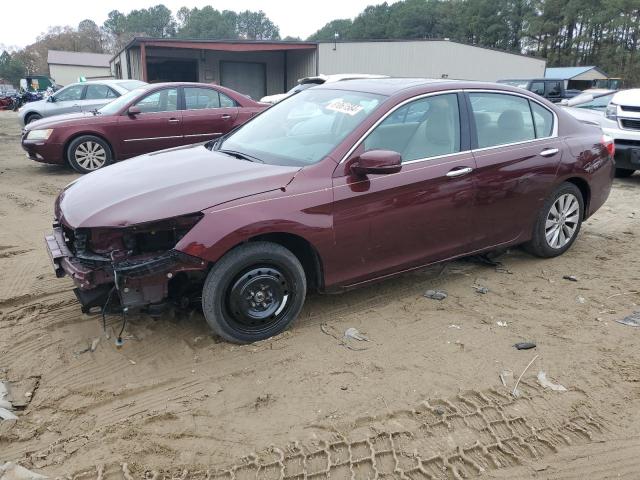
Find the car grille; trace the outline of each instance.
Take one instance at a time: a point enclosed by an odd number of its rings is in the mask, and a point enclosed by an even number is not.
[[[636,112],[640,112],[640,107],[638,106],[629,106],[621,105],[620,108],[624,111]]]
[[[638,130],[640,130],[640,119],[621,119],[620,122],[623,129]]]

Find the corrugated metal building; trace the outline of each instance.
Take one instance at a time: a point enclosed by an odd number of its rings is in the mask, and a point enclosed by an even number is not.
[[[582,90],[593,87],[594,80],[605,80],[609,78],[602,70],[595,66],[579,66],[575,67],[557,67],[547,68],[545,74],[545,78],[563,80],[565,84],[565,88],[574,88]]]
[[[116,78],[132,78],[151,82],[166,81],[193,81],[218,83],[256,98],[283,92],[293,87],[299,78],[320,74],[353,73],[385,74],[390,76],[440,78],[493,81],[503,78],[544,77],[546,62],[541,59],[444,40],[380,41],[362,41],[329,43],[270,41],[218,41],[135,38],[111,59],[111,71]]]
[[[107,54],[100,54],[84,52],[76,52],[49,50],[48,55],[49,75],[55,80],[57,84],[65,86],[71,83],[77,82],[79,77],[85,77],[86,79],[111,78],[110,60],[111,56]]]

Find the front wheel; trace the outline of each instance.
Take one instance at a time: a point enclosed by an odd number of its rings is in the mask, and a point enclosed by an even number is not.
[[[109,164],[112,160],[112,152],[108,143],[101,138],[91,135],[86,135],[77,138],[71,142],[67,150],[67,156],[69,163],[73,169],[83,174],[92,172]]]
[[[203,311],[208,324],[216,334],[228,341],[235,343],[250,343],[268,338],[284,331],[298,316],[304,303],[306,292],[306,278],[304,270],[296,256],[290,251],[280,245],[269,242],[249,242],[229,252],[213,266],[208,275],[203,288],[202,299]]]
[[[537,217],[531,241],[524,247],[538,257],[548,258],[560,255],[570,248],[578,235],[584,215],[584,200],[580,191],[573,183],[563,183],[549,196]]]

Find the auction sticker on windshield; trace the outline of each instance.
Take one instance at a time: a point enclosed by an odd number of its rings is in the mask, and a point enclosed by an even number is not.
[[[352,116],[356,115],[365,108],[360,105],[354,104],[340,100],[334,100],[326,106],[326,109],[345,114]]]

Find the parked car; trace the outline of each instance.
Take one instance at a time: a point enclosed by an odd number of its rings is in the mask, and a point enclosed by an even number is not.
[[[287,92],[263,97],[260,101],[264,103],[274,104],[294,94],[314,86],[326,83],[330,83],[347,80],[371,78],[389,78],[385,75],[365,74],[335,74],[333,75],[321,75],[303,78],[298,80],[298,84]]]
[[[560,103],[561,106],[566,106],[570,108],[576,108],[584,110],[594,110],[604,113],[608,105],[612,98],[617,92],[616,90],[604,89],[597,89],[593,89],[585,90],[580,94],[570,99],[563,99]]]
[[[62,165],[67,163],[81,174],[96,170],[116,161],[159,150],[192,143],[210,140],[228,132],[268,106],[254,101],[239,93],[223,87],[199,83],[164,83],[142,86],[131,91],[95,111],[64,115],[32,122],[23,130],[22,145],[31,160]]]
[[[640,88],[608,93],[600,95],[587,94],[571,99],[566,103],[565,110],[583,123],[598,125],[604,133],[614,139],[615,147],[616,176],[622,178],[632,176],[635,171],[640,169]],[[586,110],[585,106],[604,103],[608,99],[605,110],[590,108]]]
[[[252,342],[275,335],[289,326],[300,313],[307,291],[334,292],[366,284],[433,263],[521,244],[538,257],[557,257],[572,246],[583,222],[602,206],[609,194],[613,175],[613,144],[597,127],[582,124],[553,104],[524,90],[496,84],[408,79],[381,79],[328,83],[302,92],[275,105],[237,129],[212,142],[147,155],[97,171],[70,184],[56,199],[54,232],[46,238],[57,275],[68,275],[76,282],[76,294],[85,311],[98,307],[108,311],[139,308],[156,313],[170,304],[201,304],[207,321],[216,334],[231,342]]]
[[[19,121],[22,126],[26,125],[33,121],[55,115],[78,112],[89,111],[99,108],[128,92],[147,84],[137,80],[102,80],[70,84],[46,98],[28,103],[19,109]]]
[[[528,90],[552,102],[557,103],[564,99],[571,98],[580,94],[581,90],[569,89],[565,89],[564,81],[560,79],[555,79],[540,78],[536,79],[526,79],[504,80],[498,80],[498,83],[514,86]]]

